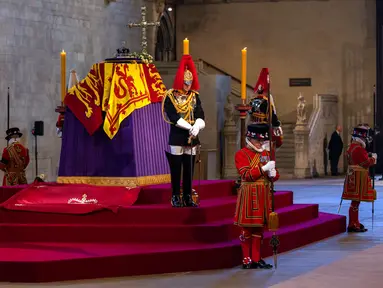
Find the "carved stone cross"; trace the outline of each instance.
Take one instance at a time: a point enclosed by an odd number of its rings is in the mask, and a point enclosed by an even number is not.
[[[146,19],[146,8],[147,7],[143,6],[141,8],[141,22],[139,23],[129,23],[127,26],[130,28],[136,27],[140,27],[141,29],[141,42],[142,52],[147,52],[147,28],[153,26],[158,27],[160,26],[160,22],[147,22]]]

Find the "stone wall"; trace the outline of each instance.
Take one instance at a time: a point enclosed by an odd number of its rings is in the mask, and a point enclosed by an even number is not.
[[[254,85],[262,67],[270,67],[272,88],[280,118],[286,122],[296,122],[296,97],[301,91],[303,95],[328,94],[339,94],[339,107],[338,122],[344,124],[345,135],[349,133],[348,129],[360,121],[372,121],[371,113],[372,101],[372,87],[375,83],[376,68],[375,29],[375,1],[368,0],[286,1],[253,1],[256,3],[237,3],[206,5],[185,5],[177,8],[177,38],[179,43],[186,36],[190,41],[190,51],[195,59],[202,58],[232,75],[239,78],[241,69],[241,49],[248,46],[248,83]],[[312,87],[289,87],[289,78],[305,78],[312,77]],[[311,97],[306,97],[309,116],[313,105]],[[182,45],[178,45],[178,56],[181,52]]]
[[[32,161],[27,172],[30,181],[35,175],[34,150],[34,141],[31,131],[34,121],[41,120],[45,123],[45,135],[38,138],[38,149],[39,173],[44,173],[48,175],[50,180],[55,180],[59,156],[61,141],[56,136],[56,124],[57,114],[53,111],[60,101],[60,53],[63,48],[67,53],[67,72],[68,78],[70,69],[75,68],[80,78],[84,77],[93,63],[100,61],[115,54],[115,49],[121,46],[122,41],[126,40],[130,49],[135,50],[140,50],[140,29],[130,29],[125,26],[131,21],[140,21],[140,7],[144,1],[138,0],[122,0],[106,5],[104,0],[0,0],[0,103],[2,110],[0,121],[0,130],[3,134],[7,126],[6,101],[7,86],[11,89],[11,126],[18,126],[25,135],[23,140],[31,151]],[[155,15],[153,11],[153,3],[148,3],[148,20],[153,21],[150,16]],[[149,38],[149,51],[154,52],[153,40]],[[6,145],[5,139],[0,144]],[[156,33],[151,32],[151,38]]]

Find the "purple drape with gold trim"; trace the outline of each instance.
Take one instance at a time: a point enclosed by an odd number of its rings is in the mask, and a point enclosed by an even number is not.
[[[113,139],[108,138],[101,126],[91,137],[80,121],[76,118],[72,112],[68,109],[65,115],[65,121],[60,161],[59,176],[65,177],[76,176],[115,177],[136,177],[156,175],[169,174],[169,169],[166,157],[164,151],[168,149],[168,138],[170,126],[163,121],[161,113],[161,103],[152,103],[135,111],[121,123],[120,129]]]

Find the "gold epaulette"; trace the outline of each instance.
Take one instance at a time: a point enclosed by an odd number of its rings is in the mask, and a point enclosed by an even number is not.
[[[173,96],[174,98],[173,93],[174,89],[170,89],[166,91],[164,96],[162,100],[162,108],[161,106],[163,119],[166,123],[170,124],[174,124],[173,123],[169,121],[167,116],[165,112],[165,102],[168,97],[169,97],[171,100]]]
[[[174,89],[172,88],[170,89],[165,92],[165,96],[164,99],[165,99],[171,95],[173,95]]]

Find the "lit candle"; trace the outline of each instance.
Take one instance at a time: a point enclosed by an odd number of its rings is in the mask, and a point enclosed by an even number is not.
[[[247,79],[246,81],[247,75],[247,48],[246,46],[243,50],[242,48],[242,56],[241,81],[241,98],[243,103],[245,104],[246,100],[246,85]]]
[[[66,95],[66,54],[64,50],[61,53],[61,102],[64,103],[64,99]]]
[[[189,41],[186,37],[183,41],[183,54],[185,55],[189,55]]]

